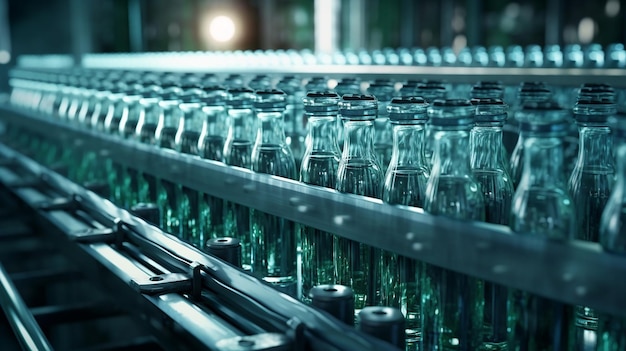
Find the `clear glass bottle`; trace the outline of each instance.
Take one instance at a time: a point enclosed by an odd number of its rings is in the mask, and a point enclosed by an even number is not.
[[[257,209],[250,209],[251,255],[251,273],[271,284],[278,289],[293,296],[297,295],[297,273],[296,269],[297,251],[297,237],[294,223],[283,218],[263,212]],[[252,151],[252,170],[258,173],[263,173],[292,179],[296,179],[296,170],[294,158],[285,140],[284,127],[284,114],[286,102],[286,94],[279,90],[260,90],[255,93],[254,108],[257,120],[257,130],[255,142]]]
[[[250,88],[236,88],[228,90],[226,105],[228,120],[228,130],[223,152],[224,162],[228,165],[252,169],[251,157],[256,123],[253,109],[254,93]],[[224,202],[224,236],[239,238],[242,248],[242,269],[251,270],[250,219],[249,208],[232,202]]]
[[[126,84],[120,81],[115,81],[110,88],[109,86],[108,92],[100,103],[99,108],[95,109],[91,119],[91,128],[98,131],[102,131],[106,130],[105,126],[107,119],[112,120],[114,116],[115,108],[124,95],[127,88]],[[121,114],[120,110],[119,114]]]
[[[337,143],[335,129],[338,112],[339,95],[329,91],[307,92],[303,101],[305,114],[308,121],[308,131],[306,141],[306,147],[300,169],[300,181],[307,184],[335,189],[338,166],[341,154]],[[299,225],[302,255],[302,300],[310,302],[308,294],[309,290],[315,286],[325,284],[332,284],[336,282],[333,254],[333,243],[334,239],[332,234],[307,226]]]
[[[448,92],[448,87],[444,82],[435,80],[427,80],[417,85],[415,95],[416,96],[424,98],[428,103],[432,103],[436,100],[441,99],[446,99]],[[426,160],[428,160],[431,167],[433,162],[434,139],[434,135],[432,132],[428,122],[427,121],[426,129],[426,133],[424,149],[424,155]]]
[[[199,155],[198,145],[205,117],[202,109],[203,105],[202,99],[204,92],[200,89],[200,85],[188,84],[182,87],[183,91],[180,97],[180,103],[178,107],[181,111],[175,138],[176,151],[184,154]],[[181,237],[186,241],[197,247],[202,248],[206,240],[199,224],[200,208],[200,194],[196,190],[177,184],[176,189],[177,194],[175,196],[178,201],[178,211],[181,224]]]
[[[427,116],[426,111],[428,105],[423,98],[415,97],[393,98],[387,108],[393,131],[393,147],[391,161],[386,173],[383,187],[382,198],[385,203],[417,207],[423,208],[426,186],[430,173],[428,163],[424,160],[423,149]],[[419,263],[414,260],[388,251],[380,250],[380,255],[377,259],[377,269],[381,284],[379,289],[380,305],[399,308],[405,317],[406,346],[408,350],[417,350],[419,346],[420,332],[420,296],[418,280]]]
[[[180,101],[180,94],[173,90],[164,90],[158,103],[159,109],[159,118],[155,134],[155,140],[159,148],[177,150],[176,136],[180,119],[183,112],[179,107]],[[177,196],[177,184],[172,181],[164,179],[157,179],[156,184],[157,197],[156,202],[159,207],[161,215],[161,224],[163,229],[167,232],[181,237],[181,221],[179,209],[180,200]]]
[[[361,94],[361,80],[357,77],[345,77],[340,80],[334,88],[333,90],[338,94],[340,98],[346,94]],[[337,118],[336,134],[337,136],[338,145],[342,148],[344,144],[343,136],[344,137],[343,123],[341,118]]]
[[[337,173],[336,189],[341,192],[377,198],[381,197],[382,184],[384,175],[373,148],[373,129],[378,110],[377,99],[373,95],[345,94],[339,103],[340,116],[344,124],[344,146]],[[375,257],[373,248],[355,241],[339,237],[335,237],[333,248],[337,279],[337,284],[345,285],[351,287],[354,291],[356,315],[364,306],[372,304],[378,285],[373,274],[371,260]]]
[[[499,98],[475,98],[470,101],[476,107],[475,124],[470,133],[470,148],[472,173],[480,185],[485,203],[485,220],[489,223],[508,225],[511,208],[511,203],[514,191],[513,184],[508,172],[508,168],[502,157],[502,129],[507,117],[508,106]],[[485,281],[484,285],[485,295],[485,346],[489,350],[506,350],[507,344],[507,300],[508,292],[506,287]]]
[[[569,179],[568,188],[574,207],[576,222],[576,239],[594,242],[599,242],[600,222],[602,214],[611,192],[615,170],[613,159],[612,137],[608,122],[609,118],[616,114],[615,97],[613,89],[606,89],[602,87],[582,87],[579,93],[576,105],[573,110],[575,119],[579,129],[579,145],[576,163]],[[576,315],[575,324],[577,328],[587,330],[597,330],[597,313],[590,308],[582,306],[575,306]],[[585,333],[581,329],[576,333]]]
[[[527,82],[522,84],[518,93],[517,102],[514,111],[515,122],[519,123],[519,116],[522,114],[528,118],[528,116],[533,116],[536,114],[524,114],[523,111],[527,104],[534,104],[540,102],[546,102],[551,100],[552,96],[552,92],[542,83]],[[510,173],[515,189],[519,185],[524,167],[524,156],[525,132],[520,129],[517,142],[511,154],[510,163]]]
[[[433,165],[426,189],[424,210],[431,214],[461,220],[483,221],[485,217],[485,207],[480,185],[473,175],[471,169],[469,135],[474,122],[475,107],[468,100],[458,99],[435,100],[427,110],[434,141]],[[483,282],[478,279],[424,263],[420,273],[422,337],[422,350],[478,350],[482,343],[483,335],[483,319],[484,301]]]
[[[367,89],[367,93],[375,96],[378,102],[378,115],[374,123],[374,149],[382,168],[386,170],[391,159],[393,139],[393,133],[387,110],[388,105],[395,94],[395,89],[393,84],[390,80],[382,79],[378,79],[370,83]]]
[[[401,97],[412,97],[416,96],[416,91],[419,84],[423,83],[423,80],[412,80],[410,79],[403,83],[401,88],[399,89],[398,94]]]
[[[294,156],[296,163],[296,168],[300,167],[305,149],[304,141],[307,129],[307,121],[302,109],[302,100],[305,93],[302,88],[302,80],[294,76],[285,76],[276,84],[276,88],[281,90],[287,94],[286,101],[285,120],[284,124],[285,128],[286,141]]]
[[[626,255],[626,118],[623,114],[610,119],[610,126],[615,137],[617,166],[615,184],[601,216],[599,234],[599,240],[604,250],[609,253],[623,256]],[[600,314],[598,320],[598,346],[597,351],[626,351],[626,320],[621,316],[605,314]]]
[[[568,112],[552,102],[525,104],[524,109],[518,116],[521,131],[525,134],[524,147],[524,166],[522,176],[513,198],[509,224],[512,230],[520,235],[530,235],[541,238],[559,240],[570,240],[574,233],[574,211],[562,170],[563,152],[561,139],[567,133],[568,125],[566,121]],[[509,335],[508,346],[510,350],[568,350],[571,309],[562,303],[510,288],[509,295]]]
[[[225,88],[217,85],[203,85],[204,96],[202,99],[203,105],[202,110],[204,117],[202,128],[198,143],[198,150],[201,157],[205,159],[216,161],[223,162],[223,155],[226,136],[228,129],[225,102],[227,95]],[[215,197],[207,194],[201,194],[200,213],[200,229],[205,240],[224,236],[224,201],[220,198]]]
[[[265,90],[271,88],[271,80],[269,76],[262,74],[258,74],[260,75],[256,75],[248,82],[247,86],[251,89],[255,91],[260,90]]]
[[[174,85],[172,86],[161,86],[161,90],[145,91],[142,98],[139,100],[140,110],[139,119],[135,130],[134,139],[141,143],[151,145],[158,145],[156,138],[156,131],[161,111],[159,105],[162,96],[179,92],[180,88]],[[137,181],[136,187],[133,191],[136,195],[137,203],[157,203],[157,181],[155,177],[149,174],[142,172],[137,172]]]

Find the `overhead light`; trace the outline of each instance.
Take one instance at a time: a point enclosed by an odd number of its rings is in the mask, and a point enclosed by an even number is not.
[[[235,24],[233,20],[229,17],[224,15],[220,15],[215,17],[210,21],[208,30],[210,35],[212,39],[218,42],[226,42],[230,41],[234,38],[236,30]]]

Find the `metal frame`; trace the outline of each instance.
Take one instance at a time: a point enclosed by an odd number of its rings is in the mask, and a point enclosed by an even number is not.
[[[388,344],[361,333],[294,299],[275,290],[261,281],[244,272],[198,250],[133,216],[126,211],[73,183],[4,145],[0,145],[0,158],[4,165],[0,167],[0,183],[12,190],[21,200],[37,212],[36,222],[47,230],[48,234],[81,268],[81,272],[107,291],[114,291],[121,306],[142,317],[168,349],[201,349],[240,350],[239,340],[256,343],[255,350],[269,349],[276,350],[304,349],[305,344],[312,350],[347,350],[355,348],[366,350],[382,350],[391,349]],[[150,278],[155,276],[166,277],[165,284],[156,290],[144,289],[144,282],[153,282]],[[219,315],[213,309],[230,312],[230,321],[223,313]],[[25,177],[32,179],[25,183],[18,180]],[[219,301],[219,305],[201,301]],[[71,132],[67,130],[64,135],[71,138]]]
[[[61,142],[74,142],[84,150],[98,150],[108,155],[115,155],[116,162],[183,185],[189,188],[260,210],[376,247],[432,264],[571,304],[589,306],[608,313],[626,315],[626,281],[614,277],[626,276],[626,258],[604,252],[598,244],[577,241],[563,242],[546,240],[528,235],[516,235],[505,226],[452,220],[427,214],[419,209],[384,204],[379,200],[339,193],[334,190],[305,185],[296,181],[260,174],[187,155],[84,129],[30,113],[1,107],[0,120],[36,133],[46,132],[46,137],[56,138]],[[178,242],[177,254],[192,260],[198,254]]]

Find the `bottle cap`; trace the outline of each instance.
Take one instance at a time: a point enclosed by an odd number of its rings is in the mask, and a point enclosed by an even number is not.
[[[224,105],[227,97],[227,93],[226,88],[220,85],[205,85],[201,87],[204,94],[202,100],[205,104],[210,105]]]
[[[504,122],[507,118],[508,106],[501,99],[487,98],[473,98],[471,101],[472,105],[476,106],[475,123],[487,122]]]
[[[157,205],[153,203],[139,203],[131,207],[130,211],[133,215],[142,219],[152,225],[159,226],[160,224],[160,213],[159,209]]]
[[[427,108],[429,105],[422,97],[399,97],[393,98],[387,107],[387,111],[389,114],[389,119],[393,122],[425,121],[428,119],[427,112]]]
[[[265,111],[281,111],[285,109],[286,105],[286,95],[283,91],[276,89],[268,89],[264,90],[260,90],[256,91],[253,104],[254,108]]]
[[[228,89],[227,94],[226,105],[231,108],[251,108],[254,100],[254,91],[248,88],[242,87],[237,88]]]
[[[468,99],[449,99],[445,100],[437,99],[428,108],[428,114],[430,125],[443,127],[450,126],[470,126],[474,124],[475,112],[475,108]]]
[[[374,306],[370,306],[362,309],[358,315],[359,323],[359,330],[365,333],[387,342],[401,349],[405,348],[405,319],[401,311],[397,308]]]
[[[325,112],[332,112],[335,116],[339,109],[338,102],[339,104],[340,99],[339,95],[331,91],[309,91],[303,99],[304,111],[308,113]]]
[[[327,77],[323,77],[317,76],[318,77],[313,77],[306,83],[305,88],[306,91],[324,91],[328,89],[328,79]]]
[[[520,130],[530,136],[550,136],[559,137],[567,134],[569,127],[569,111],[562,108],[556,103],[552,101],[546,102],[535,102],[524,105],[524,109],[519,114],[519,126]]]
[[[205,248],[208,253],[217,257],[237,267],[241,267],[241,247],[240,240],[235,238],[229,237],[219,237],[217,238],[213,238],[208,240],[206,244]]]
[[[354,120],[374,120],[378,114],[378,101],[373,95],[363,94],[344,94],[339,104],[339,111],[343,119]]]
[[[320,285],[312,288],[309,292],[309,297],[312,301],[312,305],[332,315],[339,320],[349,325],[354,325],[354,293],[351,288],[341,285]]]

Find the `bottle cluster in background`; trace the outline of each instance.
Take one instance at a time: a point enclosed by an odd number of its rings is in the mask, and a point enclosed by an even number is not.
[[[169,69],[174,58],[179,66],[191,70],[202,70],[211,69],[224,70],[247,67],[252,70],[273,67],[284,70],[293,67],[328,66],[332,65],[351,66],[361,65],[376,66],[409,66],[444,67],[448,66],[469,67],[545,68],[626,68],[626,51],[623,44],[617,43],[604,46],[594,43],[585,45],[573,44],[563,46],[557,45],[529,45],[524,47],[519,45],[501,46],[482,46],[466,47],[456,51],[451,47],[440,47],[386,48],[374,50],[345,50],[332,53],[315,53],[310,50],[252,50],[185,52],[170,52],[131,54],[107,54],[85,55],[81,61],[88,67],[99,68],[123,67],[135,69]]]
[[[252,75],[88,70],[17,72],[12,79],[11,105],[49,118],[188,157],[199,158],[351,194],[379,199],[388,204],[422,208],[426,213],[462,221],[481,221],[509,227],[518,235],[531,235],[543,240],[583,240],[601,243],[608,252],[626,253],[626,233],[624,227],[626,124],[622,116],[622,93],[605,84],[588,84],[578,87],[551,86],[537,81],[508,87],[497,80],[451,84],[442,81],[341,78]],[[262,208],[249,208],[186,187],[145,170],[137,170],[116,162],[116,155],[82,150],[80,145],[60,145],[42,135],[33,135],[10,127],[4,141],[81,184],[103,183],[108,197],[117,205],[128,209],[140,203],[156,203],[161,211],[160,227],[203,250],[209,240],[227,236],[241,241],[241,267],[284,292],[311,303],[308,291],[318,285],[339,284],[352,288],[356,313],[376,304],[399,309],[405,317],[406,347],[410,350],[554,350],[589,349],[589,332],[595,335],[592,344],[599,350],[625,350],[623,320],[583,306],[572,306],[430,265],[264,212]],[[559,67],[590,58],[619,56],[625,49],[614,46],[609,53],[592,46],[558,51],[554,48],[520,48],[473,50],[455,56],[455,62],[522,62],[515,66],[535,65]],[[373,64],[389,61],[392,55],[418,57],[418,50],[384,51],[369,54]],[[424,62],[439,62],[434,50],[426,50]],[[348,64],[353,56],[343,53]],[[447,57],[443,48],[437,54]]]

